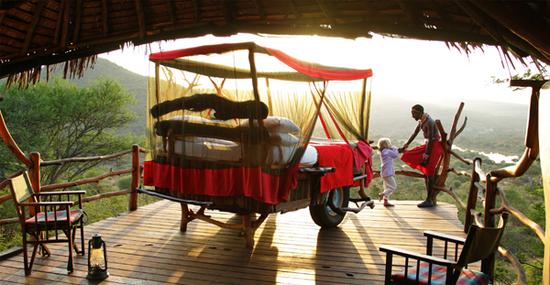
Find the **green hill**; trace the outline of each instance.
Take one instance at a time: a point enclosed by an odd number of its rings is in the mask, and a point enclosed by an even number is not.
[[[87,86],[92,82],[101,78],[106,78],[114,80],[118,82],[127,90],[132,94],[135,99],[134,104],[130,107],[135,111],[136,119],[121,132],[130,133],[140,136],[144,136],[145,132],[145,118],[146,110],[145,112],[147,89],[147,77],[134,73],[107,60],[100,58],[98,58],[96,63],[92,69],[86,70],[82,78],[70,79],[70,81],[80,86]],[[61,72],[62,68],[57,68],[53,76],[61,76]]]

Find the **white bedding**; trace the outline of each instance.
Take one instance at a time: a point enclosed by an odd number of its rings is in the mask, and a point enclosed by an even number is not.
[[[241,145],[231,141],[219,139],[202,137],[188,137],[185,141],[179,140],[174,141],[174,153],[191,157],[214,161],[218,160],[223,161],[237,162],[241,160],[242,156]],[[271,145],[268,151],[267,159],[266,163],[276,165],[285,164],[289,161],[296,150],[295,146]],[[300,161],[300,165],[305,166],[311,166],[316,163],[318,154],[315,148],[308,145]]]

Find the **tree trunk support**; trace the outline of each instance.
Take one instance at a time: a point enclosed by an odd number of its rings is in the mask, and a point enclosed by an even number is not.
[[[188,223],[195,219],[201,220],[218,226],[220,227],[239,231],[243,236],[247,248],[251,250],[254,246],[254,238],[255,232],[268,216],[267,212],[262,214],[256,219],[252,218],[256,215],[254,213],[244,214],[240,215],[241,219],[241,223],[228,223],[219,221],[211,218],[211,216],[205,214],[206,207],[202,205],[196,213],[188,207],[187,203],[180,202],[182,213],[181,212],[180,232],[186,232]]]

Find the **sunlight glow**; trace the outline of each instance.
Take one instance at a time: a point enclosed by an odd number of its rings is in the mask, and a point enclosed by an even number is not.
[[[311,61],[326,65],[362,69],[372,68],[374,72],[373,83],[373,95],[379,97],[414,99],[419,102],[445,103],[446,104],[464,101],[484,100],[527,104],[528,97],[516,93],[529,94],[527,89],[515,92],[505,84],[494,84],[493,78],[509,79],[511,74],[522,73],[526,68],[520,64],[515,65],[517,69],[509,71],[501,62],[501,58],[496,48],[488,47],[481,51],[474,51],[471,55],[466,55],[454,49],[448,49],[443,42],[396,39],[375,36],[371,39],[359,38],[354,40],[313,36],[262,36],[246,34],[240,34],[222,38],[209,36],[156,43],[146,46],[114,51],[100,56],[116,63],[129,70],[145,76],[153,74],[148,59],[148,53],[185,48],[201,45],[233,42],[254,41],[261,45],[279,49],[290,55],[305,61]]]

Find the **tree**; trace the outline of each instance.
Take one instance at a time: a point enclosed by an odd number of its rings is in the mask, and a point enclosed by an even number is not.
[[[121,135],[121,128],[134,119],[134,114],[130,111],[128,106],[133,100],[132,96],[117,83],[108,79],[101,79],[94,82],[88,87],[78,89],[73,83],[57,78],[50,83],[40,83],[27,89],[1,87],[5,99],[0,105],[7,124],[15,140],[24,152],[39,151],[43,160],[52,160],[71,157],[107,154],[129,148],[135,138],[128,135]],[[72,180],[98,163],[65,164],[44,169],[42,179],[48,185],[61,179]],[[0,169],[7,172],[12,172],[21,166],[8,150],[4,147],[0,153]]]

